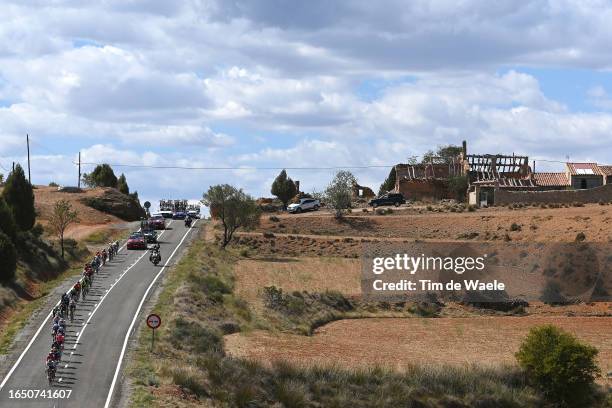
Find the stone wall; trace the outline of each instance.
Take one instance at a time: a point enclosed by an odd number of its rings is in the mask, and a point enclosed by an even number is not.
[[[585,203],[596,203],[600,201],[608,202],[612,202],[612,184],[595,188],[580,190],[564,190],[542,191],[508,191],[501,189],[497,189],[494,194],[494,199],[495,205],[507,205],[513,203],[547,203],[572,203],[576,202]]]

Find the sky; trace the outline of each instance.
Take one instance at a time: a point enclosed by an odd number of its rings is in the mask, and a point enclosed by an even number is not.
[[[213,184],[230,183],[257,197],[270,195],[270,185],[280,168],[381,166],[353,170],[360,183],[377,190],[392,165],[442,145],[468,143],[468,152],[530,155],[539,170],[562,171],[564,160],[612,163],[612,4],[600,0],[558,1],[384,0],[380,1],[188,0],[100,0],[96,2],[52,0],[0,0],[0,173],[6,173],[13,161],[26,163],[25,134],[31,135],[32,183],[75,185],[77,180],[76,158],[81,151],[84,172],[93,170],[94,163],[110,162],[118,174],[124,171],[131,189],[138,191],[141,199],[178,198],[198,199]],[[287,172],[307,192],[324,190],[335,170],[294,169]],[[237,168],[232,170],[188,170],[123,167],[117,165]]]

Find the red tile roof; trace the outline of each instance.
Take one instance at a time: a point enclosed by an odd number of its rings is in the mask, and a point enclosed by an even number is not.
[[[571,175],[602,175],[601,171],[597,163],[566,163],[566,167],[567,167]]]
[[[602,174],[606,176],[612,176],[612,165],[607,165],[603,166],[598,166]]]
[[[570,184],[566,173],[549,173],[545,172],[543,173],[533,173],[534,179],[535,184],[539,186],[569,186]]]

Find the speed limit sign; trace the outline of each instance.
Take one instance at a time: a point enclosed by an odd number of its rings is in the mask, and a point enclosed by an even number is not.
[[[151,351],[153,351],[155,338],[155,329],[159,328],[161,325],[161,319],[159,315],[155,314],[151,314],[147,317],[146,321],[147,325],[152,329],[152,336]]]
[[[150,314],[147,318],[146,322],[148,326],[152,329],[157,329],[161,324],[161,319],[159,315],[155,314]]]

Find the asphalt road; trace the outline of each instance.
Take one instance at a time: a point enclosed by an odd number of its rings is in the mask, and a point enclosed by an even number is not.
[[[170,266],[178,261],[182,248],[195,234],[195,230],[201,225],[199,221],[190,229],[185,228],[183,222],[178,220],[170,223],[159,239],[163,261],[157,267],[148,261],[148,251],[122,249],[112,262],[106,264],[95,277],[92,288],[86,300],[79,301],[74,322],[68,324],[64,354],[58,369],[54,385],[50,388],[45,373],[45,359],[51,345],[51,318],[46,320],[41,331],[33,336],[33,341],[16,366],[13,361],[14,370],[1,380],[5,383],[0,390],[0,407],[105,407],[112,386],[115,394],[120,385],[123,354],[127,343],[126,336],[129,330],[132,335],[134,323],[140,323],[146,316],[135,317],[152,282],[165,265]]]

